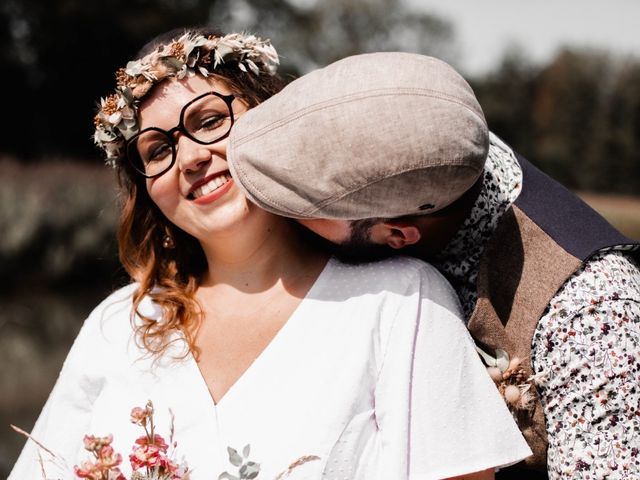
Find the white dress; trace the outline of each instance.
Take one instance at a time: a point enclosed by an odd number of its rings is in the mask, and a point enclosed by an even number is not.
[[[165,357],[158,362],[145,358],[133,339],[130,317],[132,285],[115,292],[92,312],[74,343],[57,382],[31,434],[73,466],[89,456],[81,444],[84,434],[114,435],[114,450],[123,454],[122,472],[130,474],[128,455],[135,440],[143,431],[129,422],[130,408],[154,401],[156,433],[169,438],[170,408],[174,415],[178,459],[185,458],[192,470],[192,480],[215,480],[223,471],[238,472],[229,462],[227,446],[240,450],[250,443],[250,459],[261,464],[258,480],[272,480],[301,456],[318,456],[292,472],[290,479],[337,480],[423,480],[447,477],[514,463],[531,453],[475,352],[470,336],[461,322],[458,303],[452,289],[434,268],[415,259],[398,258],[362,266],[350,266],[331,259],[295,312],[262,353],[216,405],[192,356],[178,362]],[[42,479],[35,445],[28,441],[10,476],[10,480]],[[148,299],[142,312],[160,318],[159,308]],[[67,478],[52,465],[46,464],[48,478]]]

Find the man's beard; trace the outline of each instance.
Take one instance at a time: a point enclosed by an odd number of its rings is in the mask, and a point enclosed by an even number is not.
[[[371,262],[381,260],[399,254],[398,250],[392,248],[387,245],[373,243],[370,238],[369,231],[370,227],[378,221],[374,220],[359,220],[351,223],[351,234],[348,240],[339,244],[334,243],[316,234],[305,227],[301,227],[303,241],[308,244],[314,247],[329,253],[345,264],[358,264]]]

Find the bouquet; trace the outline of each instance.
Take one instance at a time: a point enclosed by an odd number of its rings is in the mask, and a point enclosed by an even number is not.
[[[144,429],[144,434],[136,439],[128,458],[133,471],[129,479],[121,471],[122,455],[112,448],[113,436],[98,437],[93,435],[85,435],[83,441],[85,449],[91,454],[90,458],[73,467],[72,479],[105,480],[190,480],[190,471],[185,460],[179,463],[174,459],[177,443],[174,439],[174,417],[171,411],[171,422],[168,442],[155,431],[153,403],[149,400],[144,407],[136,407],[131,410],[130,421]],[[258,477],[260,470],[260,464],[249,460],[250,445],[246,445],[240,452],[230,447],[227,448],[230,463],[237,468],[237,473],[233,474],[225,471],[218,476],[218,480],[251,480]],[[320,460],[317,456],[309,455],[300,458],[294,462],[283,472],[278,475],[274,480],[284,480],[298,467],[311,461]],[[65,462],[29,434],[17,427],[10,425],[13,429],[35,442],[37,446],[65,468]],[[41,458],[42,479],[47,480],[44,464]]]

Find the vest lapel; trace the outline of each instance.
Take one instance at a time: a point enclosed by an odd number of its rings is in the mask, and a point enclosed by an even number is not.
[[[498,348],[507,351],[511,358],[517,357],[523,360],[522,366],[528,374],[532,374],[531,363],[531,343],[538,322],[544,313],[550,301],[569,276],[578,269],[582,262],[565,251],[521,210],[515,204],[505,212],[480,261],[477,284],[478,300],[468,325],[470,331],[475,340],[491,352]],[[546,470],[546,432],[543,411],[538,399],[532,414],[520,415],[518,421],[522,431],[534,453],[533,457],[524,461],[530,466]]]

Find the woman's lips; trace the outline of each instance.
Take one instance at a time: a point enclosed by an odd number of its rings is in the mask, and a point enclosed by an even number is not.
[[[226,193],[231,188],[234,183],[229,173],[226,172],[220,175],[217,175],[193,189],[189,194],[190,199],[197,204],[203,204],[210,203],[216,200]]]

